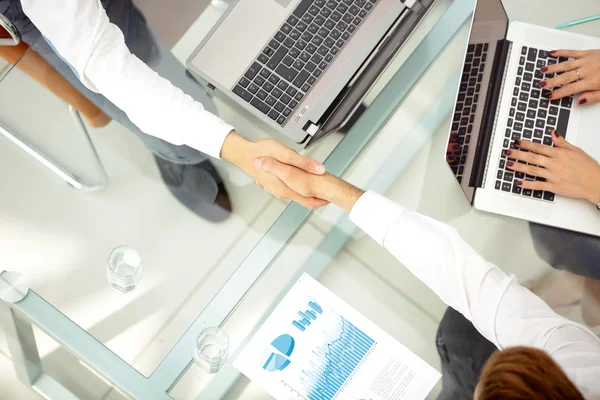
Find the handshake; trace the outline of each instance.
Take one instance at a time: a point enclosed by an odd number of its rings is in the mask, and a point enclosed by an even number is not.
[[[292,200],[309,209],[314,209],[332,203],[338,205],[349,213],[359,197],[365,192],[326,172],[324,166],[318,161],[302,155],[273,139],[263,139],[255,142],[249,141],[233,131],[227,138],[222,148],[221,156],[236,165],[255,180],[257,185],[264,188],[267,192],[280,199]]]
[[[280,162],[274,158],[267,157],[265,158],[257,158],[254,163],[255,168],[264,173],[270,174],[281,181],[285,186],[280,193],[271,193],[281,199],[293,199],[309,209],[317,208],[330,203],[334,203],[349,213],[356,202],[364,192],[343,180],[323,171],[322,175],[310,173],[302,169],[286,164]],[[300,196],[299,200],[293,198]]]

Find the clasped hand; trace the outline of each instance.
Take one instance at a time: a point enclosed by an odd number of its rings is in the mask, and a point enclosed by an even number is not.
[[[233,132],[228,136],[222,149],[221,156],[235,164],[255,180],[257,185],[263,187],[266,191],[279,199],[292,200],[309,209],[314,209],[330,203],[296,187],[291,187],[287,184],[277,175],[256,167],[255,160],[267,158],[289,167],[308,176],[317,176],[325,174],[325,167],[318,161],[302,155],[273,139],[264,139],[254,142],[250,141]]]

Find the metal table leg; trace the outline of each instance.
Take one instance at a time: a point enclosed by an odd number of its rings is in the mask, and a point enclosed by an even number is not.
[[[108,182],[107,175],[86,127],[79,113],[70,105],[69,110],[76,124],[79,131],[85,140],[92,153],[94,166],[100,177],[100,182],[93,184],[88,184],[55,162],[39,150],[32,144],[20,137],[0,123],[0,133],[10,140],[27,153],[76,189],[86,191],[94,191],[104,188]]]

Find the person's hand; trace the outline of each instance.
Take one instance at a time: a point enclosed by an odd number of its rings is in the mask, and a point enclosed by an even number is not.
[[[546,146],[523,140],[515,142],[519,150],[508,150],[504,152],[508,157],[507,168],[533,176],[544,178],[547,181],[537,181],[521,180],[516,183],[524,189],[542,190],[573,198],[584,199],[596,205],[600,203],[600,164],[593,158],[577,147],[569,143],[554,130],[552,137],[555,147]],[[519,160],[529,163],[529,166],[512,160],[513,159]]]
[[[551,56],[558,57],[574,58],[571,60],[556,64],[550,64],[541,68],[541,72],[546,75],[560,73],[562,74],[544,80],[540,82],[539,87],[549,90],[556,89],[547,95],[550,100],[559,99],[568,96],[581,93],[578,100],[578,104],[593,104],[600,101],[600,50],[579,51],[571,50],[559,50],[551,52]]]
[[[332,175],[327,173],[322,176],[317,176],[309,174],[302,170],[289,165],[283,164],[275,159],[266,157],[255,160],[255,167],[260,170],[273,175],[282,181],[295,192],[307,198],[318,198],[326,200],[335,204],[341,207],[349,213],[358,198],[365,192]]]
[[[236,165],[255,180],[257,184],[265,189],[269,193],[280,199],[292,200],[307,208],[312,209],[327,205],[327,201],[309,196],[304,196],[291,189],[280,179],[274,175],[255,168],[254,163],[257,158],[270,157],[279,161],[284,164],[293,166],[308,174],[321,175],[325,173],[325,168],[319,161],[301,155],[275,140],[265,139],[254,142],[249,141],[233,131],[227,137],[221,151],[221,156]]]

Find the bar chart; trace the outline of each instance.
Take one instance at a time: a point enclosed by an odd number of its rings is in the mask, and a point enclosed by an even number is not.
[[[372,349],[376,342],[361,330],[340,315],[332,314],[328,316],[335,322],[327,325],[327,330],[323,332],[323,343],[317,346],[312,352],[308,367],[302,370],[301,383],[307,399],[312,400],[330,400],[334,397]]]

